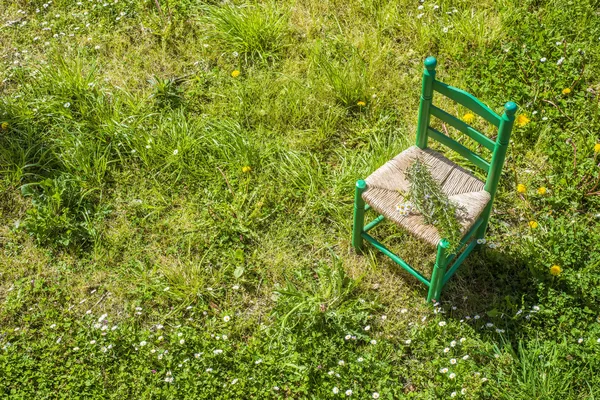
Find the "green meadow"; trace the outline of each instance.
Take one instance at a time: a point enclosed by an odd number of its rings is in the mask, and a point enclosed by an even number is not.
[[[277,1],[153,0],[0,0],[0,397],[10,399],[498,399],[597,399],[600,389],[600,3],[590,0],[437,0],[281,0]],[[426,287],[368,244],[362,255],[351,249],[354,184],[414,143],[424,58],[437,57],[437,79],[472,93],[499,113],[509,99],[519,108],[485,243],[472,253],[445,288],[439,304],[426,303]],[[386,221],[371,232],[428,276],[436,250]],[[493,127],[455,103],[439,99],[445,109],[493,138]],[[468,169],[472,166],[450,151],[445,155]]]

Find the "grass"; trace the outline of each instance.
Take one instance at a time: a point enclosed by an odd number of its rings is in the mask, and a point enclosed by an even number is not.
[[[591,399],[600,394],[600,277],[599,94],[600,21],[593,2],[542,1],[502,2],[315,1],[199,3],[185,0],[97,2],[8,2],[0,11],[0,369],[2,398],[312,398],[354,398]],[[353,185],[414,142],[423,60],[428,54],[438,57],[438,78],[473,93],[498,112],[511,99],[531,122],[515,128],[488,235],[488,245],[471,255],[446,288],[440,305],[425,304],[425,288],[372,248],[359,257],[350,248]],[[381,224],[373,234],[428,274],[434,251],[390,224]],[[436,98],[447,110],[461,118],[467,110]],[[554,264],[562,269],[557,277],[549,272]],[[473,125],[484,130],[484,121],[476,118]]]

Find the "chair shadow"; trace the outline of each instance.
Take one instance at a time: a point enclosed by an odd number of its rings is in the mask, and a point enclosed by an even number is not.
[[[538,300],[538,277],[530,268],[525,258],[516,253],[503,252],[483,246],[479,246],[472,253],[449,281],[443,289],[440,302],[449,319],[474,321],[475,316],[479,316],[481,324],[490,322],[494,324],[493,329],[502,333],[502,338],[496,336],[485,339],[499,344],[506,342],[516,346],[516,341],[523,336],[527,327],[527,319]]]
[[[525,258],[517,253],[503,252],[483,245],[475,248],[444,287],[442,291],[440,302],[447,318],[464,321],[479,316],[480,322],[494,322],[494,328],[501,329],[506,333],[505,339],[509,341],[522,336],[525,318],[532,306],[537,304],[538,277],[531,271]],[[426,277],[429,278],[435,258],[435,248],[419,245],[420,241],[407,234],[398,234],[384,228],[377,236],[386,237],[385,244],[391,250],[400,256]],[[425,301],[428,289],[402,268],[396,265],[384,255],[377,252],[376,258],[385,263],[389,273],[407,281],[408,286],[417,289]]]

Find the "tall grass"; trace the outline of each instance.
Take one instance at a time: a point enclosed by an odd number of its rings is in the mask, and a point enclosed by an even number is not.
[[[550,399],[571,398],[570,394],[573,390],[573,379],[581,370],[582,366],[574,363],[569,364],[568,360],[573,358],[569,353],[568,346],[565,341],[555,343],[543,342],[535,339],[526,343],[520,341],[515,351],[508,345],[508,353],[511,357],[509,361],[509,370],[501,369],[501,374],[509,374],[502,380],[506,379],[504,390],[496,393],[497,398],[506,399]]]
[[[206,19],[213,29],[210,35],[223,48],[241,58],[245,63],[254,62],[272,62],[280,57],[282,50],[286,47],[287,25],[287,16],[277,8],[275,3],[268,3],[261,5],[242,5],[238,6],[230,5],[206,7]]]
[[[352,111],[357,111],[366,106],[370,99],[367,93],[369,78],[369,71],[366,64],[357,50],[351,47],[333,54],[328,54],[323,48],[319,48],[314,53],[312,57],[313,69],[313,73],[323,75],[331,88],[334,98],[343,106]]]

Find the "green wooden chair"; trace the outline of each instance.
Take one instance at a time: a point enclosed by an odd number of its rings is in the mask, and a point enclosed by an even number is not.
[[[425,59],[416,140],[416,145],[407,149],[385,164],[364,180],[359,180],[356,185],[355,195],[352,245],[358,252],[362,250],[364,240],[389,257],[428,287],[427,301],[438,301],[443,287],[478,243],[483,242],[503,166],[517,106],[512,102],[507,102],[501,117],[469,93],[447,85],[435,79],[437,61],[433,56]],[[402,215],[396,207],[404,201],[401,192],[409,190],[409,184],[403,172],[418,157],[425,163],[446,194],[466,211],[460,220],[462,239],[457,251],[453,254],[447,254],[448,241],[440,236],[434,226],[425,224],[421,215]],[[429,280],[373,237],[368,232],[385,219],[389,219],[419,238],[437,247],[436,260]],[[497,127],[498,133],[495,142],[466,123],[432,104],[434,91],[469,109]],[[466,147],[430,126],[430,119],[432,115],[456,129],[492,152],[491,162],[487,161]],[[427,147],[429,139],[433,139],[456,152],[486,173],[486,180],[483,182],[439,153]],[[365,210],[373,209],[380,215],[368,224],[364,225]]]

